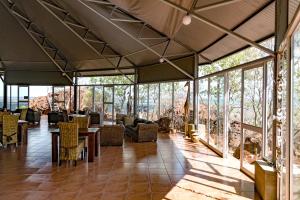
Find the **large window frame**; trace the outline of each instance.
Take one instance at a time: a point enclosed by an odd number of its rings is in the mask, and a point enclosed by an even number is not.
[[[243,84],[244,80],[243,74],[245,70],[252,69],[258,67],[263,67],[263,103],[262,108],[263,112],[262,121],[262,127],[256,127],[241,123],[243,118],[242,108],[243,102],[243,93],[241,99],[241,121],[240,119],[241,127],[241,137],[240,142],[241,140],[241,146],[243,145],[242,142],[244,138],[242,138],[244,129],[250,129],[250,130],[262,133],[263,136],[262,141],[262,153],[263,157],[262,158],[268,162],[275,162],[272,159],[274,157],[273,154],[271,159],[266,157],[264,151],[266,143],[267,132],[266,125],[266,116],[265,112],[266,104],[266,100],[267,80],[266,82],[267,75],[266,70],[268,62],[274,62],[273,57],[270,56],[254,61],[220,71],[197,78],[196,80],[199,81],[199,88],[201,88],[201,82],[204,80],[208,80],[208,91],[207,89],[208,105],[208,132],[210,132],[210,127],[209,123],[211,123],[210,115],[211,109],[210,111],[211,103],[210,99],[211,94],[210,89],[211,91],[211,78],[218,76],[223,76],[225,79],[225,87],[224,85],[225,90],[224,103],[225,101],[224,110],[224,117],[223,115],[224,122],[223,137],[224,135],[223,142],[223,150],[218,149],[214,146],[210,144],[210,140],[209,136],[206,140],[200,135],[200,140],[219,155],[223,157],[228,157],[228,137],[229,117],[228,113],[229,103],[229,72],[238,70],[242,70],[241,76],[241,81]],[[245,170],[243,170],[242,163],[242,159],[240,157],[240,162],[241,170],[252,178],[254,178],[254,174],[252,174]],[[273,146],[274,147],[275,141],[276,140],[272,140]],[[243,152],[241,150],[240,155],[242,158]]]

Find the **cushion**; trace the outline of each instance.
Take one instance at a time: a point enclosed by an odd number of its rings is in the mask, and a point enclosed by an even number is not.
[[[125,126],[129,125],[133,125],[134,121],[134,118],[129,116],[125,116],[124,119],[124,124]]]

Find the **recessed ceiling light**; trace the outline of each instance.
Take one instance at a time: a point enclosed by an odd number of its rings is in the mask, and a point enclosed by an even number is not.
[[[164,58],[160,58],[159,61],[161,63],[165,62],[164,61]]]

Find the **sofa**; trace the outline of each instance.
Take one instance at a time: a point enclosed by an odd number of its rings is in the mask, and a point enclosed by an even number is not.
[[[33,109],[29,108],[27,109],[15,109],[17,110],[13,113],[20,113],[20,120],[22,116],[22,120],[24,120],[28,121],[28,122],[33,124],[38,123],[39,125],[41,117],[41,112],[39,111],[34,111]],[[21,115],[21,113],[23,113],[26,115]]]
[[[132,125],[126,125],[125,127],[125,131],[126,135],[127,135],[137,142],[144,142],[157,141],[158,126],[159,125],[155,123],[144,119],[136,118],[133,123]]]
[[[123,145],[124,133],[124,126],[122,125],[105,125],[100,128],[100,145],[103,146],[121,146]]]

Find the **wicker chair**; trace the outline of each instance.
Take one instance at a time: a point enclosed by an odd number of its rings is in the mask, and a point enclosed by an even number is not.
[[[3,146],[7,146],[9,144],[16,144],[18,143],[18,139],[17,135],[18,131],[18,116],[12,115],[4,115],[3,118],[3,130],[2,134],[3,134],[1,138],[2,138],[2,142]]]
[[[78,128],[88,128],[90,123],[89,124],[90,118],[89,116],[84,116],[86,117],[74,117],[73,119],[73,123],[77,124],[78,126]],[[85,155],[87,154],[88,138],[87,136],[80,136],[79,139],[85,141],[84,144],[84,149]]]
[[[87,117],[75,117],[73,118],[73,122],[77,124],[78,126],[78,128],[88,128],[89,126],[89,120],[90,120],[89,116],[85,116]]]
[[[103,146],[121,146],[123,145],[124,131],[125,129],[123,125],[106,125],[100,128],[100,145]]]
[[[81,155],[83,159],[84,141],[85,140],[80,140],[78,137],[78,125],[75,123],[61,122],[59,123],[60,135],[60,145],[59,162],[59,166],[63,160],[71,161],[75,161],[75,167],[80,156]]]
[[[6,115],[10,115],[10,113],[8,112],[3,111],[5,112],[0,112],[0,122],[2,125],[3,121],[3,116]]]
[[[27,113],[28,109],[21,109],[20,118],[20,120],[26,120]]]

